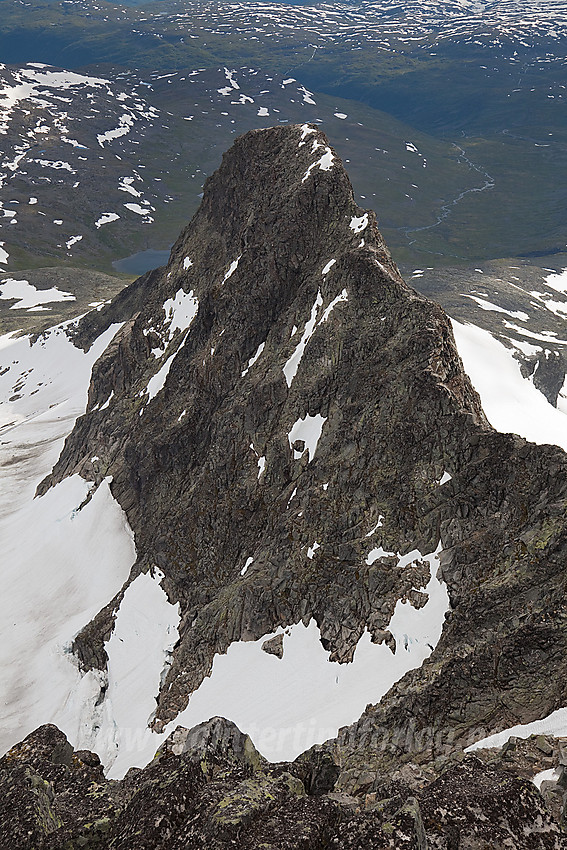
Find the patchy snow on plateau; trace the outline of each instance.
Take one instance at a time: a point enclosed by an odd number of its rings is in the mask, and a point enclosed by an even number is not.
[[[567,294],[567,269],[563,269],[561,272],[552,274],[545,279],[545,283],[551,288],[560,293]]]
[[[71,293],[60,290],[55,287],[43,290],[39,290],[26,280],[19,280],[7,278],[0,281],[0,300],[8,300],[17,299],[16,303],[11,305],[10,309],[24,309],[29,310],[41,305],[58,302],[67,301],[75,301],[76,297]]]
[[[95,226],[98,230],[102,226],[117,220],[121,217],[113,211],[109,213],[103,213],[99,219],[95,222]]]
[[[100,146],[103,147],[105,143],[114,139],[127,135],[133,127],[135,119],[133,115],[129,113],[125,113],[119,119],[119,124],[117,128],[107,131],[103,134],[97,134],[97,140]]]

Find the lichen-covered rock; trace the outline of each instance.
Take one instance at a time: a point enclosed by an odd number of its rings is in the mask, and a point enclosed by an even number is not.
[[[284,649],[283,642],[283,634],[279,634],[270,639],[263,642],[262,647],[263,651],[269,654],[274,655],[279,658],[283,658]]]
[[[87,836],[91,847],[104,847],[102,836],[118,810],[112,784],[105,780],[98,755],[83,751],[75,753],[64,734],[52,725],[46,725],[35,731],[0,759],[0,837],[3,850],[15,850],[19,848],[61,848],[71,836],[78,839],[83,835]]]
[[[193,730],[176,729],[151,764],[141,770],[132,770],[122,782],[107,781],[98,767],[84,768],[93,754],[75,754],[64,736],[52,726],[41,727],[0,761],[0,835],[2,850],[166,850],[242,848],[246,850],[327,850],[398,849],[425,850],[506,850],[564,850],[567,842],[534,785],[472,755],[434,779],[406,766],[398,778],[374,781],[375,790],[359,797],[348,797],[332,791],[339,771],[323,748],[317,747],[290,764],[270,765],[251,753],[249,740],[230,722],[217,718]]]

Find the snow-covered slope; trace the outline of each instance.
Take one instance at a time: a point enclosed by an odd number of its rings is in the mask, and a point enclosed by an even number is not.
[[[425,606],[417,610],[408,602],[399,601],[387,627],[394,639],[395,652],[386,644],[374,645],[367,631],[360,638],[351,663],[341,665],[330,660],[321,643],[320,633],[314,620],[280,628],[253,641],[235,641],[225,654],[216,654],[210,675],[190,697],[189,705],[159,734],[150,732],[147,726],[153,712],[164,662],[158,651],[164,642],[171,649],[177,638],[178,613],[159,593],[149,576],[139,576],[128,589],[118,611],[113,637],[106,645],[110,686],[100,711],[100,731],[90,740],[91,748],[100,754],[111,778],[122,778],[130,767],[147,765],[164,739],[179,725],[190,728],[219,715],[232,721],[249,736],[260,753],[270,761],[292,760],[311,746],[336,736],[340,727],[356,721],[368,703],[377,701],[409,670],[419,667],[434,649],[440,637],[445,615],[450,608],[445,583],[438,579],[438,551],[424,556],[430,567],[430,580],[422,590],[429,595]],[[262,650],[262,645],[277,635],[283,636],[282,658]],[[402,568],[424,558],[417,549],[397,561]],[[144,580],[145,592],[137,585]]]
[[[80,676],[69,647],[77,631],[109,601],[125,582],[134,559],[133,541],[124,517],[105,482],[82,508],[91,485],[76,475],[39,498],[33,498],[38,484],[51,469],[74,422],[85,409],[92,364],[106,348],[119,326],[111,326],[93,345],[86,354],[72,344],[67,333],[76,322],[54,328],[38,338],[6,336],[0,339],[0,538],[2,542],[2,591],[0,598],[2,638],[0,642],[1,748],[5,751],[21,733],[47,721],[57,722],[73,731],[70,708]]]

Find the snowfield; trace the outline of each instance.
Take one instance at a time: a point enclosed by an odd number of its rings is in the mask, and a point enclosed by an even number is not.
[[[449,602],[446,586],[437,576],[440,548],[424,557],[417,549],[398,559],[401,567],[423,559],[430,563],[430,579],[424,590],[430,597],[420,610],[406,602],[398,601],[388,627],[396,642],[395,653],[386,644],[374,645],[367,631],[359,640],[352,663],[342,664],[331,662],[321,643],[319,629],[313,619],[306,627],[300,622],[252,641],[235,641],[225,654],[215,656],[211,674],[191,696],[187,707],[158,735],[145,728],[151,701],[146,698],[151,681],[156,690],[167,649],[176,638],[179,618],[176,607],[157,599],[156,588],[142,600],[143,610],[138,609],[125,597],[118,614],[115,633],[120,627],[121,643],[108,642],[110,681],[114,681],[113,670],[121,668],[126,650],[129,666],[122,667],[121,694],[116,689],[110,714],[106,715],[100,738],[104,745],[98,752],[110,767],[107,776],[117,779],[122,778],[131,766],[146,766],[165,738],[179,725],[190,728],[215,716],[222,716],[236,723],[242,731],[248,734],[259,751],[271,762],[293,759],[310,746],[336,736],[339,728],[358,719],[368,703],[375,703],[409,670],[419,667],[432,652],[440,637]],[[127,723],[122,735],[125,744],[115,757],[112,751],[113,722],[120,717]],[[262,643],[276,635],[283,634],[283,659],[262,651]],[[161,635],[152,622],[153,632],[147,634],[135,624],[153,620],[161,621]],[[147,683],[145,703],[142,698],[141,682]]]
[[[82,510],[78,509],[92,486],[77,475],[67,479],[40,498],[34,498],[36,487],[52,468],[78,415],[84,412],[92,365],[109,343],[119,326],[113,326],[97,340],[86,355],[70,343],[63,324],[31,343],[31,338],[0,337],[0,537],[3,549],[0,606],[2,637],[0,644],[0,752],[4,751],[42,723],[55,722],[73,737],[69,706],[81,677],[68,649],[75,634],[115,595],[127,577],[135,557],[132,536],[121,510],[112,496],[106,480]]]
[[[514,349],[508,348],[487,331],[472,324],[464,324],[451,320],[458,350],[465,369],[481,398],[483,409],[491,425],[498,431],[516,433],[528,440],[540,444],[555,444],[567,451],[567,398],[560,393],[557,409],[552,406],[530,380],[522,377],[519,362],[513,356]],[[511,340],[518,348],[522,344],[515,340]]]

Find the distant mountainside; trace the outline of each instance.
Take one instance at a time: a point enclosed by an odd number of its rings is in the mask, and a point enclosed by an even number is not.
[[[205,186],[200,208],[176,241],[167,265],[139,278],[108,304],[35,340],[10,340],[10,364],[1,376],[5,443],[18,495],[0,509],[9,567],[3,600],[4,749],[31,733],[0,760],[1,814],[5,847],[263,847],[562,848],[566,676],[565,587],[567,463],[563,450],[492,430],[459,357],[450,321],[441,308],[405,284],[378,229],[374,213],[358,206],[340,158],[318,126],[307,123],[250,132],[235,142]],[[550,415],[562,416],[530,385]],[[499,746],[513,734],[527,741]]]
[[[167,0],[140,5],[4,0],[0,36],[3,62],[12,63],[1,70],[0,117],[8,131],[0,162],[2,210],[12,213],[19,202],[19,219],[7,214],[0,223],[11,270],[54,264],[89,266],[108,273],[112,262],[147,249],[167,250],[188,217],[196,210],[204,178],[218,166],[221,154],[241,132],[278,123],[316,121],[330,135],[350,169],[358,200],[380,206],[382,229],[399,263],[409,270],[430,266],[464,266],[507,257],[556,257],[567,247],[566,208],[565,28],[567,17],[563,3],[379,3],[306,5],[247,3],[203,3]],[[35,65],[41,63],[108,83],[65,85]],[[23,210],[30,197],[38,197],[38,210]],[[131,191],[128,199],[122,180],[128,178]],[[69,145],[74,139],[88,151]],[[235,90],[225,72],[241,87]],[[68,231],[67,221],[80,225]]]

